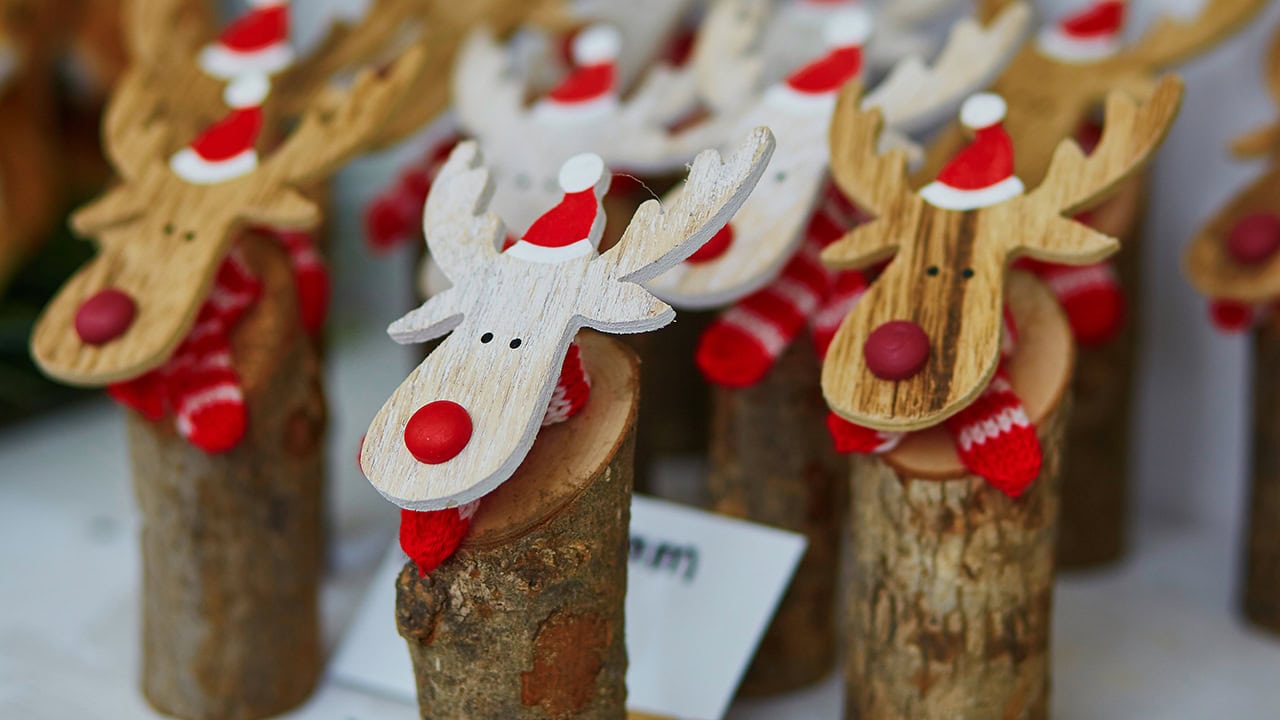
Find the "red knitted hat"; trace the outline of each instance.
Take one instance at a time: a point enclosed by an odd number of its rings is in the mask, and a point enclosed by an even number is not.
[[[211,76],[227,79],[252,72],[275,74],[289,66],[293,60],[293,50],[289,43],[289,0],[249,0],[251,10],[230,24],[215,42],[202,49],[199,58],[200,66]]]
[[[530,262],[557,263],[580,257],[595,250],[605,219],[600,200],[609,188],[610,176],[601,158],[593,153],[584,153],[571,158],[562,165],[559,175],[559,183],[564,193],[562,200],[535,221],[520,239],[504,253]]]
[[[1012,141],[1001,124],[1006,111],[1006,104],[1000,96],[988,92],[970,96],[961,107],[960,119],[965,126],[975,131],[975,139],[947,163],[939,173],[935,181],[920,190],[921,197],[934,206],[951,210],[969,210],[996,204],[1024,193],[1024,185],[1014,174],[1014,159]]]
[[[824,105],[834,101],[834,96],[846,82],[860,74],[863,62],[862,46],[870,36],[873,24],[870,15],[860,7],[853,7],[833,13],[825,29],[824,36],[828,46],[825,54],[790,74],[783,82],[769,89],[768,96],[772,103],[799,108],[813,108],[815,100]]]
[[[255,146],[263,125],[262,103],[269,93],[270,85],[265,75],[255,74],[241,77],[229,84],[223,98],[232,109],[224,118],[205,130],[185,148],[174,155],[170,161],[171,171],[191,184],[214,184],[228,181],[252,172],[257,166],[258,158]]]
[[[1082,62],[1098,60],[1113,55],[1119,50],[1127,12],[1127,2],[1123,0],[1102,0],[1064,18],[1041,32],[1038,38],[1038,44],[1042,52],[1060,60],[1071,62]]]
[[[594,116],[617,103],[616,63],[621,47],[621,37],[617,30],[609,25],[597,24],[583,29],[573,38],[571,51],[575,67],[565,79],[536,104],[534,112],[545,118],[567,119]]]

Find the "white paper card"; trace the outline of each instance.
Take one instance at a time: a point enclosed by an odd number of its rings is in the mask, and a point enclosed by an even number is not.
[[[631,549],[626,603],[628,664],[628,708],[654,715],[691,720],[719,720],[726,711],[742,676],[805,548],[803,536],[637,495],[632,502]],[[405,645],[395,629],[395,579],[406,559],[395,545],[374,577],[371,587],[330,668],[333,679],[371,692],[416,703],[412,668]]]

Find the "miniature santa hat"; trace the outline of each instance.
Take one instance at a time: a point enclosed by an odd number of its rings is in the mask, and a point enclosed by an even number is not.
[[[206,129],[187,147],[175,154],[170,161],[171,171],[187,182],[201,185],[225,182],[252,172],[257,167],[258,157],[255,146],[263,125],[262,103],[270,92],[270,82],[263,73],[241,76],[227,86],[223,98],[232,109],[224,118]]]
[[[558,179],[564,195],[560,202],[537,219],[520,239],[504,253],[530,262],[559,263],[585,255],[594,251],[598,245],[605,221],[601,200],[608,189],[611,177],[600,157],[592,153],[582,153],[571,158],[562,165]]]
[[[621,36],[614,27],[603,24],[594,24],[580,31],[572,41],[571,54],[575,66],[572,72],[558,85],[551,90],[535,105],[535,112],[544,115],[579,117],[586,111],[607,107],[617,102],[616,79],[616,64],[621,48]]]
[[[920,190],[922,199],[937,207],[950,210],[969,210],[997,204],[1022,194],[1025,189],[1022,182],[1014,174],[1014,159],[1012,141],[1001,124],[1006,112],[1006,102],[998,95],[990,93],[980,93],[969,97],[961,106],[960,117],[961,123],[975,132],[975,139],[951,159],[939,173],[936,180]]]
[[[862,46],[870,37],[873,25],[870,15],[862,7],[851,7],[833,13],[824,30],[824,37],[828,48],[824,55],[793,72],[781,83],[770,89],[769,96],[772,101],[786,105],[808,106],[814,98],[829,103],[846,82],[860,74],[863,63]]]
[[[289,41],[289,0],[248,0],[251,10],[227,27],[215,42],[202,49],[199,56],[199,63],[203,70],[214,77],[230,79],[246,73],[263,73],[270,75],[280,72],[292,63],[294,56]]]
[[[1069,62],[1081,62],[1099,60],[1115,54],[1120,48],[1127,10],[1127,2],[1123,0],[1102,0],[1064,18],[1041,32],[1038,38],[1038,45],[1043,52],[1057,59]]]

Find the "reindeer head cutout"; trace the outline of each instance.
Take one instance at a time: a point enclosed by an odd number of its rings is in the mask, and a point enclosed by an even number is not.
[[[1232,145],[1233,154],[1241,158],[1265,157],[1270,161],[1267,171],[1231,200],[1198,232],[1184,256],[1184,269],[1193,286],[1208,297],[1250,304],[1268,303],[1280,296],[1280,223],[1280,122],[1274,122],[1235,139]],[[1266,72],[1269,90],[1275,103],[1280,107],[1280,32],[1276,33],[1269,48]]]
[[[666,126],[690,108],[697,97],[690,76],[658,66],[651,70],[635,93],[623,100],[617,66],[623,35],[610,25],[595,24],[577,33],[572,43],[575,68],[551,93],[525,107],[526,85],[512,70],[506,47],[497,43],[487,31],[476,31],[463,47],[455,70],[453,87],[457,117],[463,130],[479,141],[490,159],[494,193],[491,206],[518,233],[560,197],[556,177],[546,171],[580,152],[599,153],[611,167],[646,172],[669,172],[686,164],[695,152],[675,147]]]
[[[301,193],[362,150],[406,97],[405,92],[423,69],[423,53],[415,47],[383,73],[364,73],[349,90],[325,93],[278,149],[259,163],[251,141],[238,149],[222,144],[217,135],[245,140],[246,127],[262,121],[251,106],[237,110],[188,149],[169,157],[163,149],[167,138],[166,117],[158,112],[155,91],[139,73],[128,73],[115,93],[105,126],[105,139],[122,182],[73,217],[75,230],[96,240],[101,252],[65,284],[40,317],[32,337],[32,354],[45,373],[71,384],[99,385],[135,377],[163,363],[190,329],[197,311],[209,291],[215,271],[239,230],[254,224],[293,229],[312,228],[319,220],[317,207]],[[265,92],[265,78],[230,85],[228,99],[238,104],[242,92],[260,96]]]
[[[830,49],[782,83],[758,89],[753,101],[681,134],[680,141],[690,147],[717,147],[752,126],[769,126],[778,138],[778,148],[764,179],[725,232],[732,237],[722,255],[683,263],[646,286],[660,297],[680,307],[705,308],[722,306],[762,287],[776,276],[803,240],[803,231],[828,179],[829,150],[826,135],[839,89],[857,75],[861,42],[869,36],[869,17],[859,11],[845,11],[830,20]],[[945,47],[931,68],[915,57],[902,61],[864,101],[865,106],[882,108],[893,131],[916,129],[926,125],[989,80],[1016,46],[1029,13],[1019,3],[1007,9],[985,29],[970,20],[961,21],[952,29]],[[725,78],[739,68],[752,66],[754,53],[740,38],[751,25],[756,33],[768,20],[768,15],[727,16],[718,11],[708,21],[725,23],[722,28],[703,31],[710,47],[726,48],[722,71],[711,73],[708,59],[699,59],[699,74]],[[732,55],[727,48],[745,47],[746,56]],[[748,0],[747,7],[758,10],[762,4]],[[910,144],[904,138],[886,144]]]
[[[545,228],[540,220],[521,241],[503,253],[496,248],[507,232],[500,219],[487,209],[493,186],[474,142],[459,144],[433,185],[425,210],[424,227],[430,252],[453,285],[390,326],[389,333],[397,342],[419,342],[450,334],[401,384],[374,419],[363,446],[361,465],[374,486],[393,503],[414,510],[437,510],[476,500],[510,477],[532,446],[571,340],[582,326],[613,333],[646,332],[671,322],[674,312],[638,284],[692,253],[735,213],[762,173],[774,143],[767,129],[760,128],[725,162],[712,150],[696,157],[680,200],[664,208],[654,199],[640,206],[617,245],[600,255],[594,249],[604,225],[598,199],[607,187],[607,170],[597,155],[578,155],[563,166],[561,178],[566,194]],[[435,439],[429,444],[415,439],[425,435]]]
[[[1015,56],[991,90],[1008,100],[1009,112],[1004,124],[1017,149],[1016,172],[1025,183],[1036,184],[1044,177],[1060,138],[1071,137],[1113,90],[1122,90],[1142,99],[1153,92],[1159,73],[1206,50],[1236,30],[1265,6],[1265,0],[1206,0],[1197,16],[1184,21],[1162,16],[1136,41],[1125,43],[1123,37],[1127,0],[1093,0],[1089,6],[1046,27]],[[919,173],[927,183],[965,141],[963,129],[954,125],[943,132],[931,146],[929,158]],[[1003,4],[999,1],[988,3],[988,10]]]
[[[860,88],[851,87],[843,93],[831,127],[833,173],[840,188],[876,219],[849,233],[824,251],[823,262],[838,269],[864,267],[891,258],[891,262],[840,326],[823,367],[822,384],[829,405],[841,417],[876,429],[909,431],[933,426],[968,405],[987,385],[999,362],[1005,272],[1011,260],[1023,255],[1051,262],[1078,264],[1094,263],[1117,249],[1117,242],[1068,218],[1136,170],[1158,146],[1175,117],[1181,96],[1181,81],[1173,77],[1163,79],[1141,107],[1122,92],[1108,97],[1104,133],[1094,152],[1086,158],[1073,140],[1061,142],[1044,182],[1026,194],[1013,172],[1007,137],[997,124],[1004,107],[998,95],[975,96],[962,107],[962,118],[979,128],[977,142],[986,146],[968,160],[970,173],[946,173],[918,195],[908,187],[903,153],[875,154],[881,122],[878,112],[859,109]],[[984,151],[1004,165],[982,167]]]

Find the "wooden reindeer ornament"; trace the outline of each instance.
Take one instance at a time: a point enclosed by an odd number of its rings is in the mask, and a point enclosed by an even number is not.
[[[144,73],[129,73],[115,93],[103,135],[122,182],[72,218],[76,231],[95,238],[101,250],[98,256],[69,280],[43,313],[32,336],[32,354],[46,374],[75,385],[99,385],[135,377],[163,363],[191,328],[198,308],[208,293],[215,272],[239,230],[251,225],[304,230],[318,222],[318,209],[301,192],[373,143],[386,119],[407,99],[405,93],[423,69],[423,52],[413,48],[383,73],[364,73],[349,90],[324,93],[280,147],[260,162],[251,144],[228,155],[228,147],[195,147],[167,155],[169,128],[161,89],[150,84]],[[230,86],[228,100],[247,103],[231,121],[252,127],[261,121],[252,102],[263,100],[269,88],[264,77],[253,74]]]
[[[1276,508],[1280,506],[1280,474],[1277,470],[1277,429],[1280,425],[1280,389],[1276,381],[1276,369],[1280,362],[1280,323],[1274,307],[1280,296],[1280,264],[1275,261],[1280,241],[1280,123],[1273,122],[1236,139],[1231,148],[1238,158],[1267,158],[1266,171],[1229,200],[1198,232],[1183,256],[1183,268],[1192,285],[1210,300],[1210,314],[1214,325],[1224,332],[1253,332],[1252,440],[1250,470],[1250,493],[1241,598],[1244,614],[1251,622],[1274,633],[1280,633],[1280,534],[1277,530]],[[1268,91],[1280,106],[1280,31],[1269,47],[1266,70]]]
[[[1045,176],[1059,141],[1074,134],[1113,90],[1122,90],[1142,98],[1152,94],[1160,72],[1207,50],[1249,21],[1266,3],[1262,0],[1215,0],[1204,2],[1198,16],[1185,20],[1162,17],[1137,40],[1126,44],[1122,37],[1127,0],[1098,0],[1082,11],[1046,27],[1013,58],[1004,72],[991,88],[1008,101],[1007,130],[1017,148],[1016,173],[1024,182],[1035,185]],[[918,174],[926,183],[965,142],[964,128],[954,125],[943,131],[931,146],[929,158]],[[1005,4],[1002,0],[986,3],[986,12],[993,12]]]
[[[774,130],[780,144],[766,178],[718,240],[715,253],[705,252],[652,281],[648,286],[658,296],[683,308],[712,308],[735,300],[771,281],[795,252],[826,180],[829,151],[825,137],[839,88],[858,73],[862,44],[871,34],[869,15],[857,10],[840,13],[828,26],[830,50],[780,83],[754,89],[754,99],[681,134],[680,141],[690,147],[717,147],[747,128],[763,124]],[[921,128],[989,79],[1018,41],[1027,18],[1026,8],[1015,4],[984,29],[972,21],[962,21],[953,28],[945,48],[930,68],[917,59],[904,60],[865,98],[865,106],[884,108],[888,124],[897,132]],[[721,57],[719,78],[737,72],[736,68],[759,66],[750,42],[720,40],[719,34],[748,37],[765,27],[767,3],[756,0],[741,0],[742,13],[718,16],[725,26],[706,30],[716,47],[737,47],[746,55]],[[705,63],[698,72],[708,73]]]
[[[1072,140],[1061,142],[1043,182],[1028,193],[1014,173],[1011,156],[1002,160],[1010,166],[982,168],[982,175],[941,177],[915,194],[906,182],[903,153],[875,154],[881,120],[877,112],[859,110],[860,89],[846,89],[831,130],[833,173],[841,189],[876,218],[826,249],[822,260],[835,268],[864,267],[891,258],[890,264],[838,329],[823,369],[822,388],[831,408],[846,420],[882,431],[912,431],[936,425],[973,402],[991,380],[1000,357],[1004,276],[1009,261],[1023,255],[1046,261],[1079,264],[1098,261],[1117,249],[1116,241],[1067,219],[1131,174],[1159,146],[1176,114],[1181,96],[1181,81],[1165,77],[1142,105],[1120,92],[1107,98],[1105,129],[1098,145],[1087,159]],[[966,106],[962,119],[980,134],[998,131],[1005,104],[998,96],[981,96],[981,102]],[[1008,136],[991,135],[992,143],[1008,143]],[[975,156],[978,166],[988,162]]]
[[[490,206],[508,226],[520,232],[561,195],[555,176],[545,173],[576,154],[590,152],[600,155],[610,167],[649,173],[671,171],[682,166],[695,154],[675,144],[666,127],[691,108],[696,98],[691,75],[661,67],[652,68],[635,92],[623,100],[616,63],[621,59],[623,34],[610,25],[594,24],[576,34],[571,45],[576,67],[558,86],[526,108],[524,100],[528,93],[525,82],[513,72],[507,51],[486,31],[477,31],[460,51],[453,82],[454,107],[462,131],[477,140],[489,159],[494,192]]]
[[[724,162],[711,150],[696,158],[681,198],[665,207],[653,200],[640,207],[618,244],[601,255],[594,251],[604,225],[598,201],[609,180],[599,156],[578,155],[563,166],[559,178],[565,194],[556,219],[575,232],[535,227],[504,253],[497,249],[506,232],[500,218],[486,212],[493,185],[474,142],[455,148],[428,197],[423,224],[431,253],[453,286],[390,326],[389,334],[399,342],[421,342],[449,333],[449,337],[405,380],[374,418],[361,453],[362,468],[376,488],[396,505],[413,510],[440,510],[476,500],[506,480],[530,451],[568,346],[579,328],[589,327],[607,332],[643,332],[664,326],[674,317],[672,309],[637,285],[697,250],[741,205],[763,172],[774,145],[769,131],[759,128]]]
[[[568,11],[574,18],[589,25],[602,24],[615,28],[623,36],[615,63],[618,83],[622,89],[630,89],[635,82],[647,74],[660,56],[669,46],[697,3],[693,0],[653,0],[643,3],[637,3],[626,0],[578,0],[572,3]]]

